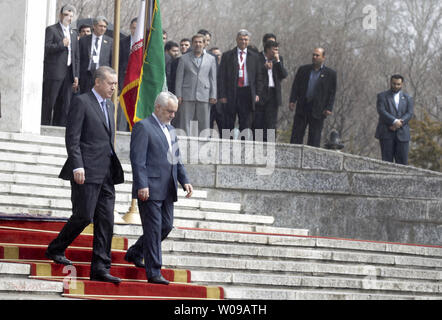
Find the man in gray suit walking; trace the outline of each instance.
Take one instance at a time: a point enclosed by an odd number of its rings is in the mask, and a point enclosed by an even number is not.
[[[408,95],[402,92],[402,88],[404,79],[401,75],[392,75],[390,81],[391,89],[378,94],[377,99],[377,111],[379,115],[379,121],[376,130],[375,136],[380,142],[382,160],[392,162],[394,159],[396,163],[408,165],[408,155],[410,136],[410,129],[408,124],[413,115],[413,99]]]
[[[196,34],[192,39],[192,52],[186,54],[181,57],[177,68],[175,93],[178,98],[180,106],[180,110],[177,116],[176,123],[178,128],[185,130],[188,135],[196,136],[203,130],[210,127],[210,110],[209,105],[216,104],[217,88],[216,76],[217,68],[215,57],[207,53],[204,53],[204,35]],[[198,123],[198,132],[191,132],[190,122],[195,119]]]
[[[136,123],[132,129],[130,148],[130,155],[133,177],[133,197],[138,199],[138,206],[143,228],[143,234],[134,245],[128,249],[125,258],[129,262],[133,262],[136,266],[145,268],[147,277],[149,283],[164,284],[170,283],[161,275],[162,260],[161,243],[166,238],[173,228],[173,203],[177,201],[177,190],[179,182],[187,193],[186,197],[191,197],[193,189],[180,158],[177,136],[174,127],[169,124],[178,110],[178,99],[171,92],[161,92],[156,99],[154,114]],[[144,256],[145,264],[141,261]]]

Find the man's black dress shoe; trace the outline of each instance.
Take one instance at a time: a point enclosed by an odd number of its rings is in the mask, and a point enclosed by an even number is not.
[[[50,253],[48,250],[45,252],[45,256],[50,259],[52,260],[56,263],[64,265],[72,265],[72,262],[68,259],[66,258],[64,254],[58,254],[60,255]]]
[[[108,273],[102,273],[98,274],[91,274],[90,276],[90,280],[94,281],[98,281],[115,283],[117,284],[121,282],[121,279],[113,276]]]
[[[127,251],[124,258],[127,262],[133,263],[136,267],[143,268],[145,268],[145,264],[143,262],[142,258],[133,256],[134,255],[130,254],[130,251]]]
[[[160,275],[150,278],[148,278],[148,283],[160,284],[167,285],[169,284],[169,281],[165,279],[162,275]]]

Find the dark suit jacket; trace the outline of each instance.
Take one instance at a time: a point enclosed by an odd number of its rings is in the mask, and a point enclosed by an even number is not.
[[[44,80],[50,79],[53,80],[63,80],[66,76],[68,69],[67,63],[68,55],[68,48],[63,45],[64,34],[62,28],[59,23],[46,27],[45,38],[44,67]],[[79,48],[77,35],[76,31],[70,29],[71,53],[72,78],[79,77]]]
[[[283,61],[283,57],[280,56],[280,62],[278,63],[274,60],[272,69],[273,79],[275,84],[275,88],[277,101],[277,106],[282,105],[281,81],[287,77],[288,73],[285,68]],[[268,69],[265,67],[266,59],[263,53],[259,54],[260,71],[262,72],[263,86],[262,96],[260,96],[261,102],[265,102],[269,93],[269,85],[268,87],[269,82]]]
[[[166,138],[161,128],[154,117],[151,115],[135,124],[132,130],[130,148],[130,158],[132,167],[133,179],[133,199],[138,198],[137,193],[139,189],[149,188],[149,200],[165,200],[171,191],[175,202],[177,199],[177,194],[178,182],[183,186],[189,182],[185,169],[181,161],[177,140],[174,128],[169,125],[168,127],[171,137],[173,152],[173,159],[169,151],[169,146]],[[174,191],[170,189],[171,177],[174,184]]]
[[[88,78],[88,69],[91,56],[92,39],[92,35],[88,35],[80,39],[79,44],[80,68],[80,81],[83,77],[83,79]],[[99,66],[107,66],[111,67],[112,65],[113,39],[105,35],[103,35],[103,40],[101,45],[99,61]]]
[[[236,102],[236,97],[238,80],[239,68],[237,46],[233,49],[226,52],[222,56],[219,71],[220,72],[219,79],[220,80],[218,98],[227,98],[227,103],[228,105]],[[252,106],[254,107],[255,103],[255,97],[262,95],[263,88],[262,73],[259,72],[260,68],[258,54],[249,49],[248,48],[246,61],[248,80],[251,91]]]
[[[388,90],[378,94],[377,99],[377,111],[379,115],[379,119],[375,135],[376,139],[392,139],[396,136],[399,141],[406,142],[410,140],[410,129],[408,124],[413,115],[413,109],[414,105],[413,100],[410,96],[401,91],[400,93],[398,110],[396,108],[392,91]],[[396,119],[401,119],[405,122],[402,127],[395,131],[390,130],[389,128]]]
[[[68,158],[61,171],[59,177],[65,180],[73,180],[73,170],[77,168],[85,168],[85,183],[102,183],[109,169],[112,168],[114,185],[124,182],[124,174],[119,160],[115,153],[114,146],[115,125],[114,124],[114,107],[111,101],[107,99],[110,128],[107,127],[104,113],[93,92],[89,92],[74,97],[69,111],[66,128],[66,134],[65,138]]]
[[[130,35],[121,40],[120,42],[119,57],[119,71],[118,75],[119,89],[122,90],[123,88],[125,75],[127,70],[131,47],[130,49],[131,37]]]
[[[321,71],[320,76],[316,85],[314,97],[312,103],[312,113],[313,117],[319,119],[324,118],[323,112],[326,110],[332,111],[333,109],[336,91],[337,80],[336,73],[334,70],[324,66]],[[296,114],[305,114],[307,101],[306,96],[310,74],[313,67],[311,63],[300,67],[297,72],[291,89],[290,102],[297,102]]]

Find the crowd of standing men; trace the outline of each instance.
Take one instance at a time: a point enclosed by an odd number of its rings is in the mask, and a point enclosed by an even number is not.
[[[269,33],[263,36],[262,43],[264,51],[260,52],[250,43],[251,33],[244,29],[239,31],[236,36],[237,47],[222,53],[219,47],[210,47],[211,35],[209,31],[201,29],[193,37],[182,39],[179,43],[167,40],[167,32],[163,32],[167,84],[168,90],[178,97],[180,108],[172,124],[189,135],[198,137],[205,129],[217,127],[220,138],[232,138],[235,126],[239,129],[240,138],[275,141],[279,106],[283,105],[281,83],[288,75],[283,58],[280,54],[276,35]],[[46,28],[43,90],[42,125],[65,126],[68,112],[73,95],[90,91],[93,85],[93,75],[98,66],[112,66],[113,39],[105,34],[109,23],[105,17],[97,17],[91,25],[79,25],[78,32],[70,27],[75,11],[74,7],[67,4],[60,13],[60,22]],[[323,48],[315,48],[312,53],[312,63],[300,66],[296,72],[290,93],[289,110],[295,112],[290,143],[302,144],[308,127],[307,145],[319,147],[325,119],[332,114],[337,86],[337,76],[335,71],[325,65],[326,53]],[[408,142],[408,134],[401,133],[408,130],[408,115],[413,113],[412,99],[408,99],[410,106],[406,106],[407,117],[401,119],[397,108],[387,110],[395,120],[402,120],[404,127],[393,127],[391,123],[386,124],[389,131],[386,135],[375,134],[380,140],[381,147],[387,145],[381,140],[403,139],[398,142]],[[122,90],[137,19],[133,19],[130,24],[131,34],[120,41],[118,83],[118,92]],[[128,123],[123,111],[118,107],[117,130],[129,131]],[[378,110],[381,123],[386,116]],[[396,160],[406,165],[406,160]],[[392,158],[383,156],[384,161]]]

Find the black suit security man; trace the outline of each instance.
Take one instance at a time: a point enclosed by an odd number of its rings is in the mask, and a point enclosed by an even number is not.
[[[246,30],[240,30],[237,34],[236,42],[237,46],[233,49],[224,53],[222,56],[219,71],[219,90],[218,97],[220,102],[226,105],[225,129],[233,130],[236,116],[238,115],[239,125],[239,130],[252,129],[253,113],[255,109],[255,104],[260,101],[260,97],[263,86],[260,70],[258,54],[248,49],[251,34]]]
[[[113,39],[105,35],[106,29],[107,31],[108,22],[105,17],[99,16],[93,21],[93,33],[90,35],[82,37],[79,42],[80,70],[80,92],[85,93],[90,91],[94,85],[94,71],[101,66],[112,66]]]
[[[414,103],[412,98],[402,91],[403,82],[404,80],[403,76],[397,74],[390,77],[390,84],[391,86],[390,90],[379,93],[377,97],[377,111],[379,115],[379,119],[376,131],[375,136],[380,142],[382,160],[390,162],[394,161],[399,164],[408,165],[408,155],[410,136],[410,131],[409,122],[413,116]]]
[[[71,184],[72,215],[58,235],[49,245],[46,253],[47,257],[58,263],[68,265],[73,263],[66,258],[64,253],[66,249],[84,229],[88,225],[93,222],[94,226],[94,237],[90,276],[91,280],[119,283],[120,279],[110,275],[111,257],[111,245],[113,233],[114,217],[115,190],[114,185],[124,182],[124,175],[119,159],[115,153],[114,144],[115,127],[114,120],[114,107],[110,99],[117,88],[118,81],[116,73],[111,67],[101,67],[95,71],[94,88],[90,92],[77,96],[73,100],[68,117],[66,129],[66,145],[68,158],[61,171],[59,177],[65,180],[70,180]]]
[[[73,93],[78,90],[79,72],[79,51],[77,33],[69,27],[71,23],[76,11],[74,7],[70,5],[66,5],[61,8],[59,18],[59,22],[46,28],[45,35],[44,69],[43,82],[43,95],[41,121],[41,125],[48,125],[65,126],[69,107]]]
[[[291,92],[289,107],[292,111],[296,108],[290,144],[291,143],[302,144],[307,126],[309,127],[308,139],[307,144],[316,147],[320,146],[321,135],[325,118],[332,114],[336,91],[336,71],[324,66],[325,56],[325,50],[322,48],[317,48],[313,50],[312,59],[312,64],[301,66],[296,73]]]
[[[278,107],[282,104],[281,81],[286,78],[288,74],[284,66],[283,59],[279,54],[279,45],[277,42],[269,40],[264,45],[264,51],[259,54],[259,59],[261,68],[263,83],[263,88],[259,103],[256,104],[256,108],[254,122],[254,129],[263,129],[263,141],[267,143],[267,130],[276,130],[277,119],[278,115]]]

